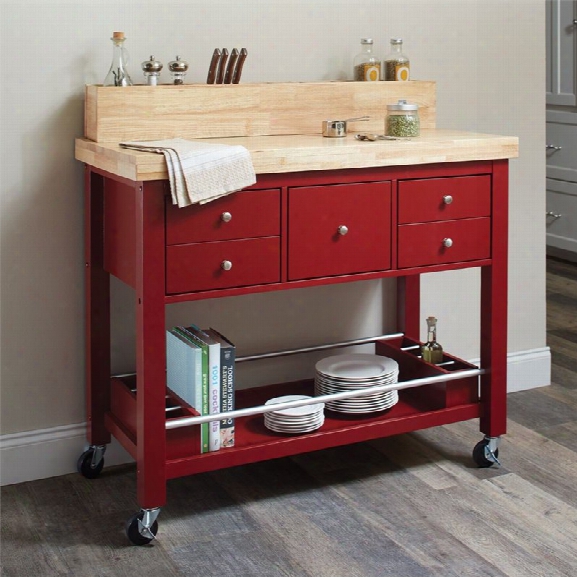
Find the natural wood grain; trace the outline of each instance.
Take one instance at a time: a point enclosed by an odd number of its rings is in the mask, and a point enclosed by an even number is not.
[[[257,174],[374,167],[513,158],[518,155],[518,139],[514,137],[469,133],[450,130],[431,129],[422,131],[421,136],[410,140],[366,142],[356,140],[352,134],[344,138],[325,138],[319,133],[315,135],[300,135],[220,138],[210,139],[210,142],[245,146],[249,151]],[[113,174],[137,181],[167,179],[168,175],[163,155],[124,149],[116,143],[96,143],[86,139],[76,139],[76,159]]]
[[[405,82],[349,82],[281,83],[222,85],[186,85],[136,86],[120,88],[91,85],[85,88],[85,137],[98,142],[118,142],[126,140],[149,140],[179,137],[188,139],[195,138],[297,134],[315,134],[321,131],[322,121],[330,119],[342,120],[367,115],[371,117],[369,121],[350,124],[353,129],[383,133],[386,105],[404,99],[419,105],[420,120],[423,128],[434,128],[436,112],[436,84],[428,81]]]

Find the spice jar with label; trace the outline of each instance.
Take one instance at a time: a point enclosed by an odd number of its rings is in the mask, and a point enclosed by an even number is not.
[[[410,80],[410,62],[408,56],[402,53],[403,45],[403,40],[400,38],[393,38],[390,40],[391,48],[391,53],[386,56],[383,63],[382,78],[387,81],[406,81]]]
[[[380,81],[381,63],[379,59],[377,59],[373,53],[373,40],[369,38],[363,38],[361,41],[361,52],[355,56],[353,63],[354,65],[354,81]]]
[[[418,109],[418,105],[409,103],[405,100],[398,100],[397,104],[391,104],[387,105],[387,116],[385,120],[385,135],[395,137],[415,137],[420,135],[420,119]]]

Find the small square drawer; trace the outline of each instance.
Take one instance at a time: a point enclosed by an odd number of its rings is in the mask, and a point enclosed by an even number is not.
[[[167,199],[166,212],[166,244],[171,245],[200,242],[272,236],[278,236],[280,232],[280,190],[275,189],[253,190],[237,192],[205,204],[181,208],[172,205],[170,198]]]
[[[398,268],[405,268],[485,259],[491,256],[490,236],[491,230],[491,218],[478,218],[428,223],[401,225],[398,230]]]
[[[288,278],[293,280],[387,270],[391,265],[391,182],[377,182],[305,187],[297,187],[289,189],[288,228]]]
[[[173,294],[280,282],[280,237],[266,237],[249,239],[168,246],[166,250],[166,285],[168,294]]]
[[[448,220],[467,218],[490,216],[491,210],[491,178],[487,175],[480,176],[467,176],[463,177],[410,180],[399,182],[398,205],[398,220],[399,224]]]

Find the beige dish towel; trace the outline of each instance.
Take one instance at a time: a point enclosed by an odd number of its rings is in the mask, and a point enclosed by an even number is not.
[[[256,177],[250,154],[245,147],[238,145],[229,145],[187,140],[177,138],[152,141],[135,141],[119,143],[121,147],[163,154],[166,160],[173,204],[183,207],[198,203],[202,204],[256,183]]]

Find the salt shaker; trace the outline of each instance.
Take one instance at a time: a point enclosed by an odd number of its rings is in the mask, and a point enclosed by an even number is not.
[[[147,81],[147,85],[154,86],[158,85],[158,80],[161,71],[163,67],[162,63],[156,60],[154,56],[151,55],[149,60],[142,62],[141,66],[142,66],[143,73]]]

